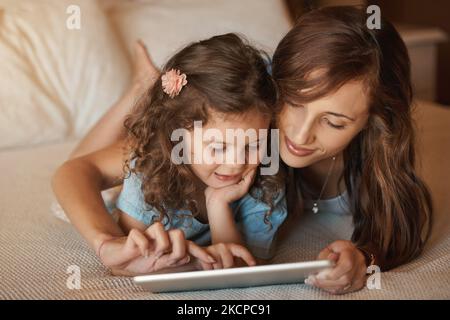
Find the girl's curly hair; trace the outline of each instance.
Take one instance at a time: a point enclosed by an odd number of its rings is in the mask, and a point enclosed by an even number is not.
[[[189,210],[195,218],[199,212],[199,207],[195,200],[195,176],[188,164],[174,164],[171,160],[171,152],[175,144],[171,139],[172,132],[178,128],[193,129],[194,121],[202,121],[206,125],[210,111],[226,114],[239,115],[253,110],[272,118],[275,113],[277,96],[275,84],[268,72],[261,52],[252,47],[236,34],[230,33],[190,44],[172,57],[163,68],[162,73],[172,69],[180,70],[187,75],[188,83],[173,100],[163,92],[161,77],[154,85],[138,102],[133,111],[126,119],[124,125],[127,132],[128,158],[125,163],[124,169],[125,173],[139,173],[142,180],[142,191],[146,203],[159,213],[159,222],[166,217],[170,219],[170,210]],[[284,174],[281,170],[277,175],[269,176],[257,175],[251,194],[266,203],[270,208],[265,217],[266,222],[274,207],[274,202],[284,185]],[[129,166],[133,160],[135,165]],[[256,194],[255,189],[261,191]]]

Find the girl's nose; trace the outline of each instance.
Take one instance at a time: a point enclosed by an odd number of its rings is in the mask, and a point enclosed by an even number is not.
[[[231,171],[235,172],[236,171],[240,171],[238,170],[245,166],[245,158],[243,164],[241,160],[240,162],[239,159],[234,159],[233,161],[229,161],[225,163],[226,167]]]

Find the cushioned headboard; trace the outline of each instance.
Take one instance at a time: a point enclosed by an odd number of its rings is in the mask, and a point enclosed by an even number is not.
[[[130,83],[130,49],[137,38],[142,38],[159,66],[175,51],[189,42],[231,31],[244,34],[258,46],[270,52],[274,50],[278,42],[291,26],[283,0],[215,0],[125,0],[117,1],[111,0],[98,2],[94,0],[1,0],[0,6],[3,16],[0,22],[0,129],[0,149],[59,141],[83,135],[120,96]],[[80,29],[67,28],[67,20],[78,11],[68,10],[70,6],[76,6],[80,14]]]

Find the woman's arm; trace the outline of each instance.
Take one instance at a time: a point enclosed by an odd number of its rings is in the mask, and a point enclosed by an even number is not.
[[[325,290],[333,294],[344,294],[362,289],[366,283],[367,262],[364,254],[357,246],[350,241],[346,240],[337,240],[330,244],[319,253],[317,260],[327,259],[335,262],[335,266],[332,268],[324,270],[315,275],[309,276],[305,281],[305,283]]]
[[[97,252],[100,245],[107,239],[124,236],[123,232],[108,212],[105,206],[104,201],[101,195],[101,191],[118,185],[122,183],[124,155],[124,141],[122,140],[108,147],[81,157],[66,161],[62,166],[58,168],[52,179],[52,187],[57,198],[60,204],[65,211],[67,216],[75,227],[86,240],[93,249]]]
[[[57,170],[52,180],[52,187],[60,203],[71,222],[94,250],[106,266],[111,267],[113,274],[120,275],[131,275],[144,274],[168,268],[178,267],[189,262],[191,256],[206,263],[210,263],[212,258],[207,252],[191,242],[185,240],[183,233],[178,230],[165,231],[164,226],[160,223],[155,223],[148,227],[142,224],[132,223],[127,219],[125,214],[121,213],[121,222],[126,230],[122,230],[109,213],[105,206],[101,191],[121,184],[123,175],[123,164],[125,160],[124,139],[108,147],[85,156],[73,159],[66,162]]]

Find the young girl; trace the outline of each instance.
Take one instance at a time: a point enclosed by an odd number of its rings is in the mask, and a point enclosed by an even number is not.
[[[286,217],[284,182],[281,172],[272,176],[263,176],[257,172],[268,137],[260,134],[260,129],[268,129],[275,110],[276,89],[260,53],[232,33],[189,45],[168,61],[160,77],[125,121],[128,137],[101,150],[68,161],[59,168],[53,179],[53,186],[56,196],[73,224],[96,251],[104,264],[112,268],[115,274],[129,275],[152,272],[161,269],[186,264],[193,256],[197,267],[206,269],[231,267],[241,263],[240,259],[250,265],[256,264],[253,255],[260,259],[270,259],[276,232]],[[119,216],[118,225],[114,222],[101,197],[100,191],[123,183],[123,188],[117,202]],[[173,150],[177,143],[172,140],[173,133],[180,129],[187,133],[182,138],[194,137],[182,151],[184,162],[175,161]],[[254,130],[257,134],[245,136],[245,142],[241,144],[226,138],[229,129],[248,131]],[[228,160],[216,162],[194,161],[206,154],[215,160],[220,153],[238,155],[245,161]],[[214,129],[217,135],[210,135],[207,141],[194,133],[194,121],[201,121],[203,130]]]

